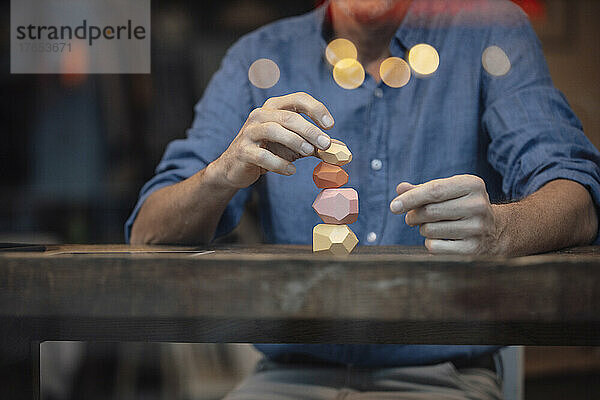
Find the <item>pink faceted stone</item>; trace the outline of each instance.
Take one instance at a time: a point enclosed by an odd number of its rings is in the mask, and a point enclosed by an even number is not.
[[[313,204],[312,207],[326,224],[334,224],[341,225],[354,223],[358,217],[358,193],[353,188],[338,188],[334,189],[326,189],[320,192]]]

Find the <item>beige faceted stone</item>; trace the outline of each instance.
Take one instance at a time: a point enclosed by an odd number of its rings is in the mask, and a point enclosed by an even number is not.
[[[317,156],[325,162],[331,164],[335,165],[340,166],[347,164],[352,161],[352,154],[348,148],[344,143],[340,141],[335,139],[331,139],[330,147],[326,150],[317,150]]]
[[[358,243],[357,237],[347,225],[318,224],[313,229],[313,252],[318,253],[334,255],[346,255],[350,253]]]

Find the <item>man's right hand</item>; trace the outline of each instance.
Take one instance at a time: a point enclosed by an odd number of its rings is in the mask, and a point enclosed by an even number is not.
[[[330,129],[334,124],[333,117],[324,105],[306,93],[299,92],[279,97],[269,98],[262,107],[253,110],[239,132],[226,151],[217,159],[210,166],[224,184],[230,187],[239,189],[250,186],[263,174],[270,171],[284,175],[293,175],[296,169],[292,162],[299,158],[314,155],[316,148],[324,150],[330,146],[330,137],[319,128]],[[319,126],[310,123],[298,113],[306,114]]]

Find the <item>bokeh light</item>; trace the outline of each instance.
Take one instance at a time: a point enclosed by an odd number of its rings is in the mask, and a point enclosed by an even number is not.
[[[355,59],[349,58],[345,58],[336,63],[333,70],[333,76],[336,83],[341,87],[345,89],[354,89],[362,85],[365,78],[365,71],[362,65]]]
[[[506,75],[510,71],[511,67],[511,63],[507,55],[500,47],[496,46],[491,46],[486,48],[482,56],[482,61],[483,67],[490,75],[498,77]]]
[[[410,81],[411,75],[410,67],[407,62],[400,58],[396,57],[389,57],[382,62],[380,66],[380,76],[383,82],[387,85],[394,88],[399,88],[405,86]]]
[[[411,67],[416,74],[422,76],[429,76],[436,72],[439,66],[440,61],[438,52],[433,46],[422,43],[423,44],[418,44],[411,48],[408,55],[408,61]]]
[[[262,89],[267,89],[274,86],[279,81],[280,75],[280,71],[278,65],[274,61],[265,58],[261,58],[252,63],[248,71],[248,77],[251,83],[256,87]]]
[[[357,60],[357,49],[355,45],[350,41],[342,38],[338,38],[330,42],[327,46],[325,52],[326,57],[329,63],[334,66],[340,61],[347,58],[353,59]]]

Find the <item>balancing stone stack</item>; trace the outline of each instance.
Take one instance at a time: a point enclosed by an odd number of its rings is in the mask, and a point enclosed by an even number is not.
[[[324,223],[316,225],[313,230],[313,252],[337,255],[347,255],[352,251],[358,242],[357,237],[347,225],[356,222],[358,215],[358,193],[353,188],[340,188],[348,182],[348,175],[340,166],[347,164],[352,160],[352,154],[343,142],[333,139],[332,138],[330,148],[324,151],[318,149],[317,154],[322,161],[315,168],[313,172],[313,179],[317,187],[323,189],[316,198],[312,206]]]

